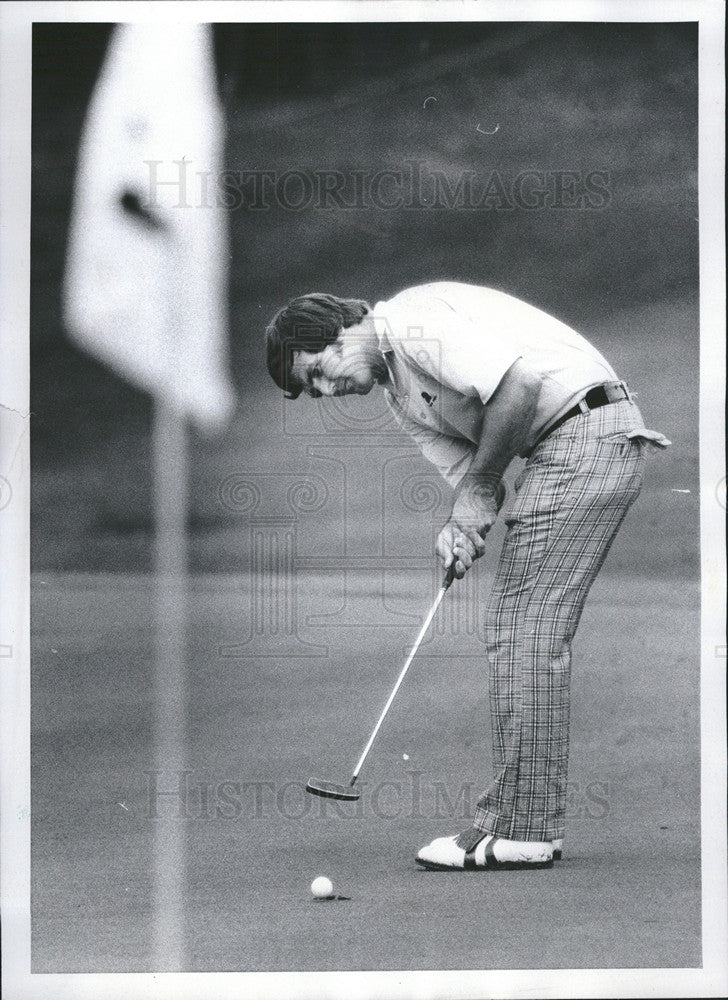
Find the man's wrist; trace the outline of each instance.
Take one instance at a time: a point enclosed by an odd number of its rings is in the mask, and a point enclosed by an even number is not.
[[[458,497],[465,495],[474,501],[487,504],[495,503],[498,508],[502,505],[505,495],[505,488],[503,484],[501,475],[489,472],[469,472],[464,475],[459,484],[457,493]]]

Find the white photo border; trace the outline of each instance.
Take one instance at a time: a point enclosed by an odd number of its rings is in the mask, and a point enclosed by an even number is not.
[[[13,497],[0,518],[2,621],[0,640],[13,654],[0,662],[2,742],[2,849],[3,993],[11,1000],[82,1000],[231,997],[308,998],[514,997],[526,994],[542,997],[719,997],[728,993],[726,876],[726,709],[724,612],[726,589],[724,510],[715,498],[725,486],[723,403],[725,396],[725,349],[724,62],[725,8],[721,0],[529,0],[384,0],[251,0],[245,3],[190,0],[186,2],[5,2],[0,10],[0,194],[1,206],[0,317],[4,358],[0,371],[0,411],[29,424],[29,303],[31,72],[32,22],[98,22],[182,20],[196,22],[283,22],[460,20],[589,22],[699,22],[700,355],[700,445],[702,607],[701,733],[702,745],[702,909],[703,965],[701,969],[522,970],[502,971],[51,975],[30,973],[30,788],[29,501],[30,457],[28,432],[21,433],[15,444]]]

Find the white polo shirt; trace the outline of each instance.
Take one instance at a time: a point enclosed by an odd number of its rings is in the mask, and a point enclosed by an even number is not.
[[[613,369],[598,351],[573,329],[537,308],[497,290],[455,282],[437,282],[407,289],[387,301],[377,302],[372,312],[381,350],[393,385],[385,390],[386,399],[400,425],[414,437],[426,457],[436,465],[444,477],[455,487],[469,467],[479,441],[484,407],[511,366],[520,358],[543,380],[537,408],[528,439],[534,443],[539,433],[575,404],[592,387],[618,378]]]

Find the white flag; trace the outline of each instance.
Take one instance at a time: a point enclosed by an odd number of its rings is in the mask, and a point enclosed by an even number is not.
[[[227,286],[228,240],[224,210],[215,204],[215,185],[222,163],[223,121],[216,90],[210,26],[175,24],[116,25],[89,108],[81,142],[68,249],[63,314],[70,338],[129,380],[188,416],[205,431],[221,429],[232,414],[234,395],[227,369]]]

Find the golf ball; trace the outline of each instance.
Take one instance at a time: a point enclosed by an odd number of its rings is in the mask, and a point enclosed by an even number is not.
[[[311,891],[314,897],[318,899],[322,899],[330,897],[333,895],[333,885],[330,879],[324,876],[318,876],[311,882]]]

